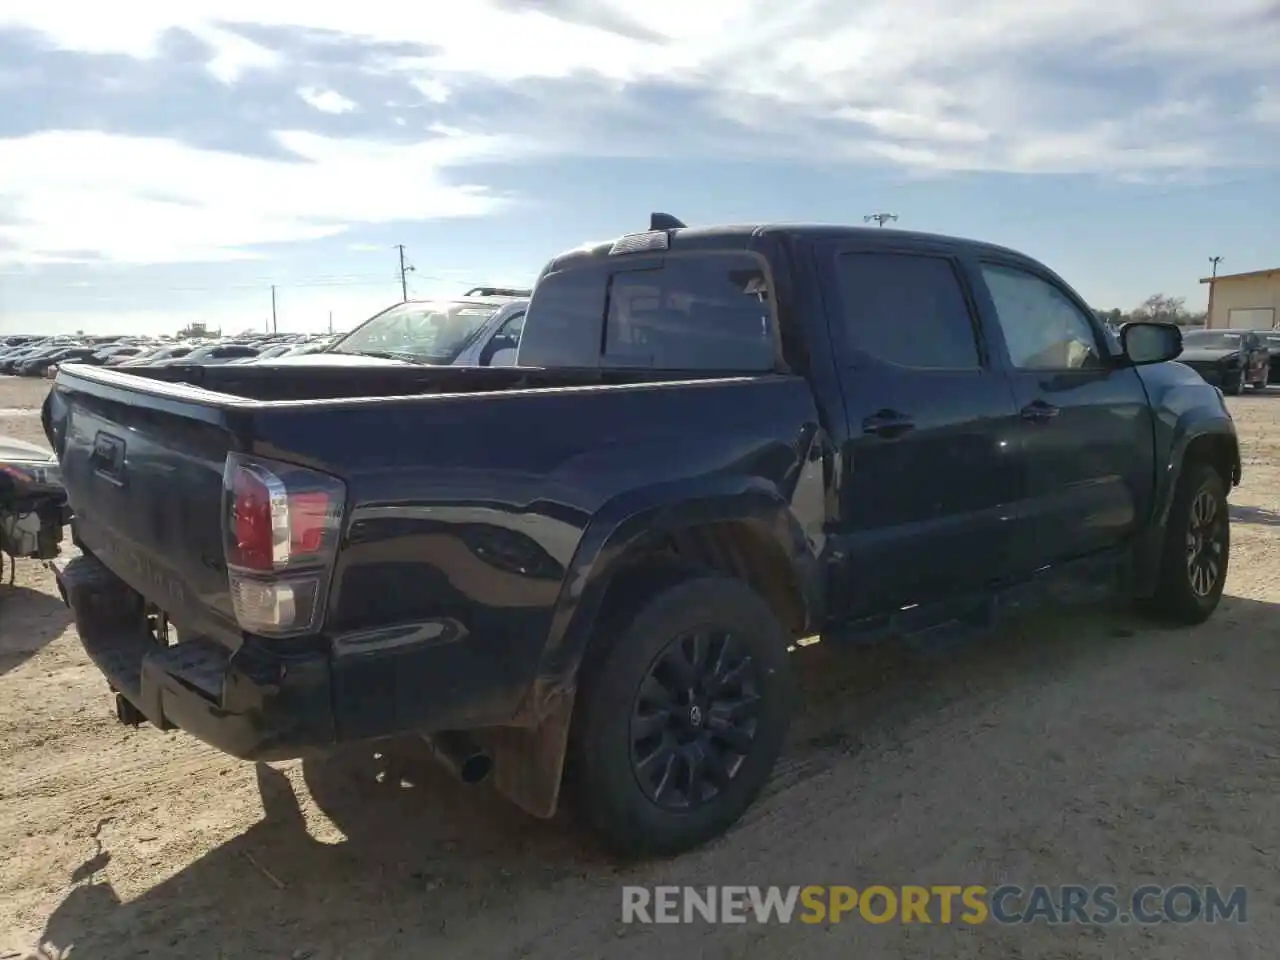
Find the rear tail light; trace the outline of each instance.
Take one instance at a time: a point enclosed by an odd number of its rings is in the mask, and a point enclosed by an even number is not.
[[[341,480],[316,471],[276,461],[229,454],[224,473],[224,545],[233,609],[240,627],[248,632],[272,636],[287,636],[315,631],[321,622],[342,522],[346,491]]]

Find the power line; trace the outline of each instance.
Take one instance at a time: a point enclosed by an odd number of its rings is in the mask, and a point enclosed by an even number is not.
[[[1274,174],[1267,174],[1260,178],[1256,175],[1209,182],[1175,184],[1163,189],[1120,197],[1108,198],[1105,201],[1108,211],[1121,207],[1139,205],[1155,199],[1209,190],[1256,184],[1259,179],[1268,180],[1274,179]],[[1019,224],[1049,219],[1065,219],[1082,216],[1092,217],[1096,215],[1092,209],[1082,208],[1067,211],[1033,212],[1020,216],[1001,218],[1000,224]]]

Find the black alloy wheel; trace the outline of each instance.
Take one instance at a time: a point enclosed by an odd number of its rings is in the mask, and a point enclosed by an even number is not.
[[[1221,510],[1213,489],[1203,487],[1195,493],[1191,502],[1186,537],[1186,568],[1189,585],[1196,597],[1210,598],[1225,569],[1224,557],[1227,547],[1228,518],[1225,510]]]
[[[782,750],[794,704],[794,685],[788,648],[791,637],[771,607],[751,586],[736,578],[711,572],[660,569],[633,574],[617,586],[622,600],[600,620],[582,669],[569,748],[567,777],[578,808],[605,846],[623,857],[679,854],[728,831],[758,796]]]
[[[1155,594],[1140,605],[1159,620],[1185,625],[1199,624],[1208,619],[1221,601],[1228,573],[1230,553],[1230,522],[1227,497],[1228,481],[1216,467],[1203,461],[1193,461],[1184,465],[1169,513]]]
[[[673,640],[656,656],[636,695],[631,716],[631,760],[636,779],[645,795],[659,807],[673,811],[687,811],[714,800],[738,774],[754,745],[759,719],[760,698],[757,686],[757,666],[749,651],[731,632],[696,632]]]

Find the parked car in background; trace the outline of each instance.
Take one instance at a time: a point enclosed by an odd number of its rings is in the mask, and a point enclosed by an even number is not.
[[[232,364],[243,364],[260,362],[269,360],[275,357],[282,356],[295,348],[296,344],[292,342],[270,344],[257,353],[227,360]]]
[[[1219,387],[1226,393],[1239,395],[1247,384],[1259,390],[1265,388],[1270,379],[1271,361],[1270,353],[1258,331],[1239,329],[1198,329],[1183,332],[1183,352],[1179,360],[1199,373],[1208,382]]]
[[[15,366],[13,372],[21,376],[32,377],[44,376],[49,368],[70,360],[97,365],[96,355],[98,351],[95,345],[60,348],[48,354],[42,353],[22,361]]]
[[[377,314],[325,348],[311,353],[297,353],[274,358],[277,364],[386,365],[406,364],[447,365],[489,365],[497,351],[517,346],[528,299],[501,296],[477,297],[453,300],[411,301],[397,304]]]
[[[178,344],[159,347],[150,352],[123,360],[119,365],[125,367],[160,363],[162,361],[184,357],[195,348],[189,344]]]
[[[147,349],[145,345],[135,344],[123,344],[108,347],[98,352],[96,356],[104,366],[116,365],[124,360],[141,354]]]
[[[43,408],[46,436],[60,458],[81,552],[58,573],[84,648],[108,682],[121,722],[175,726],[244,760],[275,761],[403,733],[426,735],[448,767],[469,783],[487,779],[534,816],[555,814],[566,764],[577,811],[610,847],[626,854],[680,852],[725,832],[758,796],[786,742],[796,697],[790,653],[815,634],[830,643],[989,627],[1010,611],[1059,600],[1139,599],[1171,622],[1199,624],[1219,607],[1229,563],[1228,493],[1242,477],[1236,430],[1221,394],[1180,363],[1181,333],[1173,324],[1130,322],[1113,345],[1082,297],[1042,263],[1003,247],[949,237],[828,225],[746,225],[692,229],[655,214],[649,230],[561,254],[545,267],[528,304],[515,367],[452,367],[501,304],[406,304],[380,314],[322,355],[204,368],[195,386],[178,369],[64,367]]]
[[[260,352],[260,348],[250,344],[233,342],[220,342],[206,346],[202,346],[192,350],[184,356],[174,357],[151,364],[153,366],[200,365],[221,365],[237,359],[256,356]]]
[[[42,341],[38,346],[25,347],[6,355],[0,363],[0,373],[9,374],[16,374],[19,367],[29,361],[51,357],[67,346],[66,342],[61,340]]]
[[[340,339],[340,336],[331,335],[312,339],[294,345],[280,356],[284,357],[304,356],[323,352]]]

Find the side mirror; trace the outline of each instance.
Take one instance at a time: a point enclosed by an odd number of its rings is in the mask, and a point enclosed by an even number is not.
[[[515,365],[518,351],[516,348],[505,348],[495,352],[490,361],[490,366],[494,367]]]
[[[1181,354],[1183,347],[1181,329],[1173,324],[1148,321],[1134,321],[1122,325],[1120,332],[1120,343],[1126,357],[1135,365],[1146,365],[1174,360]]]

